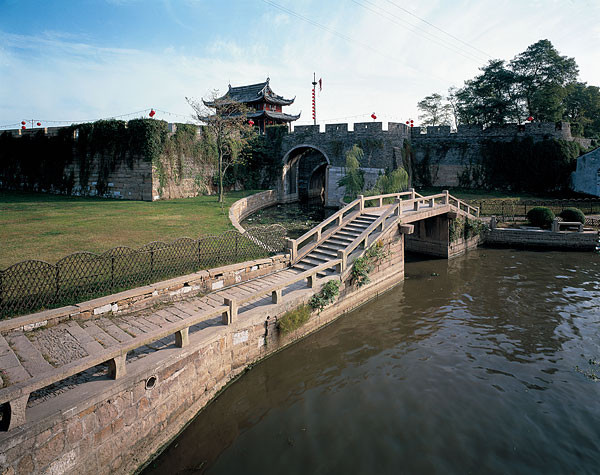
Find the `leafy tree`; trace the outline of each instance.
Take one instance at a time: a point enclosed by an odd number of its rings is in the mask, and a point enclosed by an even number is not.
[[[461,117],[468,123],[480,123],[484,125],[501,124],[512,120],[519,119],[518,109],[516,103],[517,94],[514,73],[507,68],[504,60],[490,60],[487,65],[481,68],[482,73],[471,80],[465,81],[465,87],[457,93],[462,111]]]
[[[443,97],[437,93],[433,93],[417,103],[417,108],[424,113],[419,115],[419,119],[423,125],[429,126],[450,125],[450,120],[451,106],[443,103]]]
[[[515,74],[520,96],[525,101],[525,112],[538,120],[553,120],[555,107],[547,107],[547,102],[549,98],[555,103],[560,102],[560,98],[551,96],[559,92],[561,88],[577,79],[578,69],[575,59],[560,55],[549,40],[543,39],[531,45],[522,53],[516,56],[510,63],[510,68]]]
[[[255,134],[254,128],[247,124],[247,109],[244,105],[225,96],[220,98],[216,90],[211,93],[209,100],[200,102],[186,97],[187,101],[194,110],[197,120],[205,124],[208,131],[214,138],[218,159],[219,202],[223,204],[224,196],[223,177],[231,166],[244,162],[244,156],[241,152]]]
[[[408,183],[409,179],[408,174],[404,168],[400,167],[392,171],[387,170],[384,175],[379,176],[373,188],[366,193],[368,195],[375,195],[384,194],[399,193],[408,189]]]
[[[338,182],[338,186],[345,186],[345,197],[348,197],[353,200],[362,190],[364,186],[364,174],[362,170],[360,170],[360,163],[364,156],[364,152],[358,145],[354,145],[345,155],[346,161],[345,167],[346,169],[346,174]]]
[[[577,135],[583,135],[587,137],[600,137],[600,88],[593,86],[587,86],[587,83],[576,82],[570,84],[565,87],[565,96],[564,103],[563,118],[571,123],[572,132]]]

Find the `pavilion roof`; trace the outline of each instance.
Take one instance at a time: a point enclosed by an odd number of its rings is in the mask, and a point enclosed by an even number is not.
[[[289,105],[293,103],[296,98],[287,99],[274,93],[269,86],[270,79],[269,78],[264,82],[245,86],[233,87],[229,84],[229,89],[227,93],[214,101],[204,101],[205,105],[210,107],[214,107],[216,102],[226,102],[229,100],[246,104],[258,102],[265,102],[277,105]]]
[[[260,110],[255,112],[250,112],[246,115],[248,119],[253,118],[267,118],[275,120],[283,120],[288,122],[297,120],[301,114],[293,115],[275,111]]]

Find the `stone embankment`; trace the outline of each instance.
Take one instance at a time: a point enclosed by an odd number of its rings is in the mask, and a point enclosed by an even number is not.
[[[241,199],[232,204],[229,210],[229,218],[235,228],[242,233],[246,230],[239,224],[248,216],[264,208],[275,205],[279,202],[278,193],[274,190],[269,190],[257,193]]]

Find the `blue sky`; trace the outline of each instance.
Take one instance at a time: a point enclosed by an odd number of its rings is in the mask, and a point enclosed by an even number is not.
[[[581,80],[600,86],[600,3],[596,0],[435,0],[427,1],[381,0],[244,0],[232,1],[194,0],[84,0],[70,1],[0,0],[0,126],[35,118],[54,126],[50,121],[80,121],[132,113],[152,107],[178,115],[157,114],[157,118],[173,121],[187,121],[191,112],[184,97],[206,98],[213,89],[226,90],[227,84],[238,85],[263,81],[269,75],[274,92],[297,99],[288,112],[303,112],[299,123],[310,123],[310,90],[313,70],[323,79],[323,90],[318,97],[318,120],[325,122],[367,121],[374,111],[383,122],[417,119],[416,102],[432,92],[444,93],[451,85],[460,86],[491,57],[509,59],[539,39],[549,38],[561,53],[577,58]]]

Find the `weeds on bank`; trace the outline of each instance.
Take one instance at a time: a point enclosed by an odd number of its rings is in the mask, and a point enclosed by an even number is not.
[[[278,328],[282,335],[288,334],[299,328],[309,320],[311,312],[311,309],[309,305],[304,304],[291,311],[286,312],[278,321]]]

